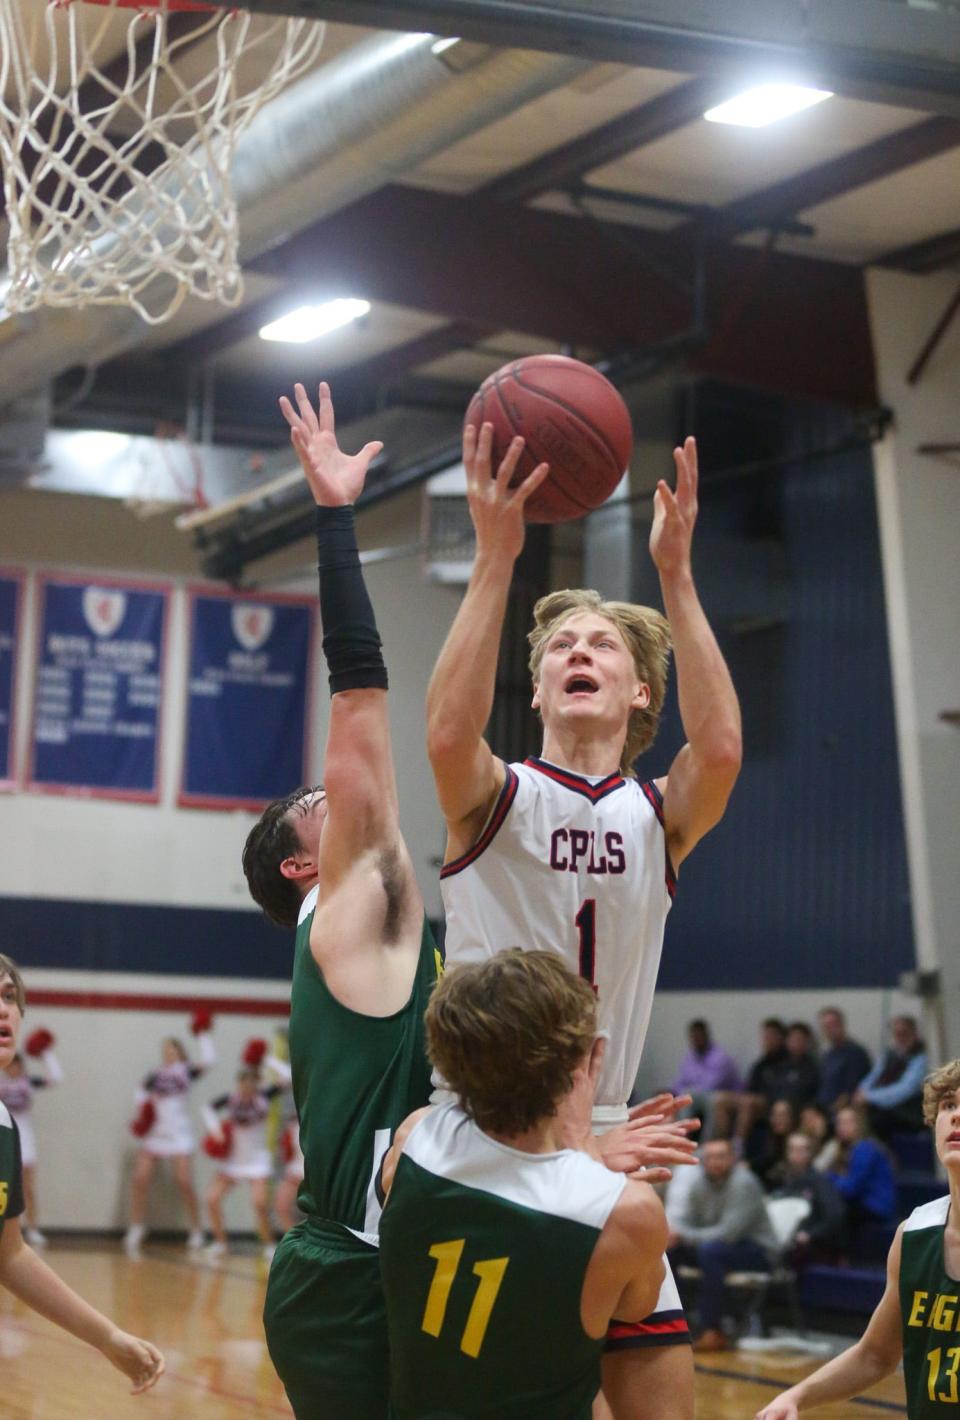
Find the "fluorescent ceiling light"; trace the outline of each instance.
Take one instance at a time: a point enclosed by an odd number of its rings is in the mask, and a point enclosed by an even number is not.
[[[832,96],[832,92],[795,85],[772,83],[752,88],[705,112],[703,116],[706,121],[750,127],[760,127],[815,105]]]
[[[308,305],[300,307],[260,329],[259,334],[262,339],[290,343],[304,343],[312,341],[367,314],[371,307],[368,301],[356,299],[344,298],[330,301],[321,305]]]
[[[460,42],[459,37],[446,37],[437,40],[431,47],[431,51],[436,57]]]

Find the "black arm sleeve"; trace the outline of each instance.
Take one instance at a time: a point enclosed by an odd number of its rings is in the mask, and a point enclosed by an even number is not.
[[[320,607],[323,630],[323,650],[328,664],[330,693],[361,688],[388,689],[387,673],[381,651],[381,642],[359,559],[352,506],[330,508],[318,506],[316,510]]]

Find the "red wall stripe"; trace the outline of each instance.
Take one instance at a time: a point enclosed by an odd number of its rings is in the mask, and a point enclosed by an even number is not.
[[[67,991],[62,990],[32,989],[28,991],[28,1007],[53,1007],[140,1011],[192,1012],[203,1008],[214,1014],[265,1016],[288,1016],[290,1009],[289,1001],[238,997],[220,997],[193,995],[169,995],[137,993]]]

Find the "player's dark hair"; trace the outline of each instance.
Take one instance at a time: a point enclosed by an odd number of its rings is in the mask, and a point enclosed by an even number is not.
[[[305,802],[313,793],[322,792],[322,786],[300,787],[291,794],[268,805],[248,834],[243,851],[242,863],[251,896],[269,918],[280,926],[295,927],[298,920],[302,895],[297,883],[281,875],[280,866],[285,859],[299,853],[301,846],[290,811]]]
[[[571,1088],[575,1071],[585,1060],[596,1036],[596,999],[590,985],[570,971],[553,952],[509,949],[484,962],[456,967],[441,978],[430,1000],[425,1019],[429,1057],[481,1130],[512,1137],[555,1115],[560,1100]]]
[[[23,978],[17,965],[10,957],[0,953],[0,978],[7,975],[13,983],[17,1005],[21,1015],[25,1014],[26,1004]]]

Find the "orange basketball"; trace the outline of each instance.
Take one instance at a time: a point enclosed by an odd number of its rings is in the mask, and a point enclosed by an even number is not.
[[[524,507],[527,521],[543,523],[571,521],[600,506],[617,486],[629,463],[633,444],[632,425],[628,409],[616,388],[596,368],[566,356],[545,354],[509,362],[486,379],[470,402],[465,421],[479,429],[483,421],[492,423],[494,431],[492,466],[494,473],[514,437],[522,434],[526,443],[511,486],[515,486],[541,462],[550,463],[550,473]]]

